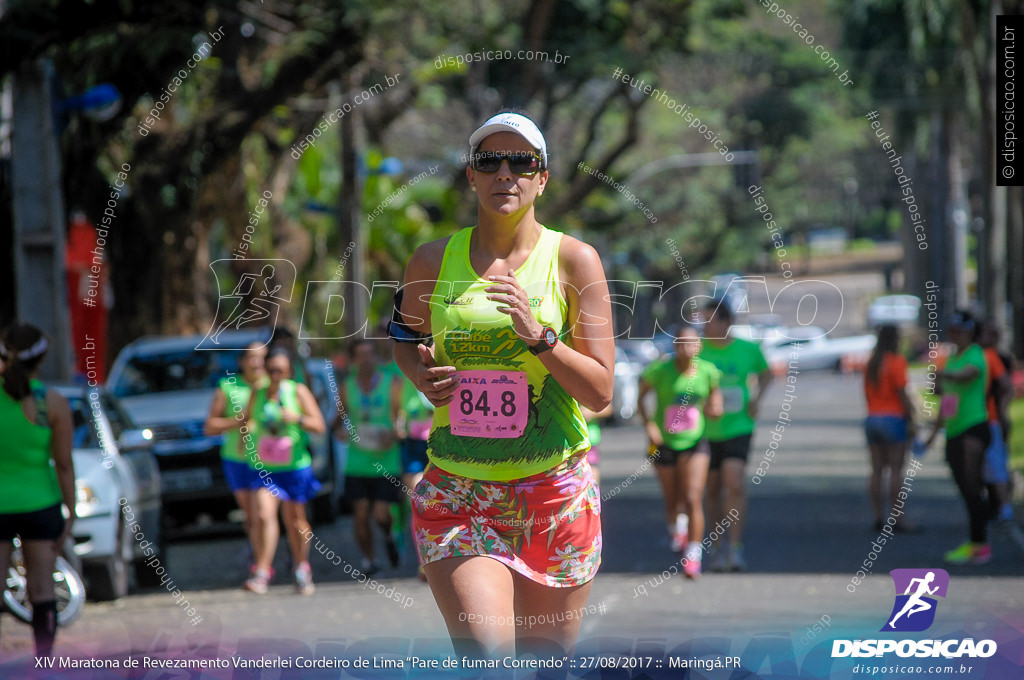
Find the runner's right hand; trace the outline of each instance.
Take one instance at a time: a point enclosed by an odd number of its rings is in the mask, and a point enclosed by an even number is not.
[[[656,447],[660,447],[664,442],[660,429],[654,421],[649,421],[646,425],[647,434],[651,444]]]
[[[421,360],[417,370],[414,381],[415,387],[436,407],[446,406],[453,400],[457,385],[453,375],[456,370],[454,366],[437,366],[432,350],[424,345],[417,345]]]

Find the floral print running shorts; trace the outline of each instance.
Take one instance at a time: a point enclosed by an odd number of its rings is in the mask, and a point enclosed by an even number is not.
[[[523,479],[504,482],[482,481],[445,472],[433,464],[428,465],[423,478],[416,487],[413,498],[413,529],[420,562],[424,564],[447,558],[463,556],[486,556],[498,560],[525,577],[548,586],[561,588],[582,585],[593,579],[600,565],[602,544],[599,493],[585,452],[573,456],[555,468]]]

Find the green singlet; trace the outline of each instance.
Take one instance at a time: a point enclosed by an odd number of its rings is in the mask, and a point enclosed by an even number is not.
[[[460,386],[452,403],[435,411],[428,447],[428,459],[443,470],[466,477],[488,481],[505,481],[527,477],[553,468],[577,452],[588,450],[587,426],[576,401],[561,386],[516,333],[509,315],[496,310],[501,304],[487,299],[486,289],[494,283],[479,276],[471,265],[469,247],[476,226],[455,233],[446,246],[437,283],[430,301],[436,364],[456,366]],[[515,273],[516,279],[529,295],[531,311],[541,325],[555,329],[561,342],[571,343],[567,318],[568,306],[560,288],[558,265],[562,233],[543,227],[540,238],[524,264]],[[479,433],[455,434],[452,430],[452,417],[467,423],[467,428],[479,428]],[[503,430],[505,436],[489,436]]]
[[[4,488],[0,495],[0,514],[32,512],[47,508],[61,502],[62,498],[50,449],[52,434],[51,428],[31,422],[25,417],[21,403],[13,399],[0,386],[0,430],[5,437],[4,451],[0,458],[0,478]],[[33,380],[31,386],[38,403],[40,394],[45,398],[46,387],[39,381]]]
[[[656,394],[656,409],[652,419],[659,428],[666,446],[676,450],[686,450],[696,445],[705,434],[704,406],[713,389],[718,387],[720,372],[708,361],[703,360],[698,356],[693,358],[685,374],[680,374],[675,355],[651,363],[642,373],[642,377]]]
[[[276,463],[272,463],[262,460],[266,469],[272,471],[292,471],[310,467],[312,461],[301,426],[297,423],[284,423],[282,416],[282,407],[302,415],[302,411],[297,395],[297,384],[294,380],[286,379],[280,381],[278,389],[279,401],[268,400],[269,385],[264,385],[257,389],[251,416],[257,424],[256,428],[258,436],[284,436],[292,439],[292,453],[289,461]]]
[[[346,475],[360,477],[380,477],[385,474],[396,475],[401,473],[400,449],[393,435],[394,425],[391,416],[391,385],[396,376],[392,370],[378,368],[374,375],[374,382],[369,393],[365,393],[359,388],[355,370],[351,370],[346,380],[346,391],[350,420],[353,426],[353,436],[349,442],[346,469]]]
[[[239,374],[220,380],[218,386],[226,398],[225,408],[222,417],[240,419],[238,414],[243,414],[249,402],[252,388]],[[256,438],[251,435],[243,446],[243,438],[238,428],[224,431],[221,452],[222,459],[247,464],[254,462],[251,458],[255,457],[256,445]]]
[[[709,341],[703,342],[699,357],[710,362],[721,371],[720,388],[722,392],[724,412],[721,418],[708,420],[706,424],[706,433],[709,441],[718,442],[753,433],[756,421],[749,415],[747,410],[750,399],[750,380],[769,368],[766,360],[759,346],[752,342],[738,338],[731,338],[725,346],[719,346]]]
[[[943,380],[943,401],[953,405],[944,407],[954,412],[946,415],[945,425],[947,438],[958,436],[972,427],[987,422],[986,401],[986,387],[988,383],[988,368],[982,348],[978,345],[972,344],[960,354],[949,357],[945,367],[945,371],[956,372],[972,364],[979,369],[979,375],[968,383]]]

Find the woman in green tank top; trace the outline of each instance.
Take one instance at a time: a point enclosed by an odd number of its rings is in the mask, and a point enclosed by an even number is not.
[[[261,535],[252,531],[254,510],[252,503],[256,488],[261,484],[255,470],[256,448],[255,438],[251,434],[245,420],[245,411],[248,405],[253,387],[265,380],[264,363],[267,352],[266,346],[258,341],[250,344],[238,357],[240,375],[232,374],[220,380],[204,425],[204,433],[208,436],[222,434],[221,460],[225,477],[240,508],[244,512],[246,534],[250,542],[253,557],[259,553],[258,543]]]
[[[51,656],[57,625],[53,573],[57,556],[70,536],[76,517],[75,475],[72,458],[72,421],[70,407],[65,397],[34,379],[46,353],[49,342],[37,327],[15,322],[0,337],[0,429],[5,439],[0,461],[0,575],[7,576],[15,535],[20,536],[27,572],[28,592],[33,605],[32,624],[37,656]],[[68,514],[67,520],[62,515],[62,503]]]
[[[271,482],[256,489],[252,532],[260,534],[256,543],[255,568],[243,587],[258,594],[265,594],[273,573],[271,567],[279,538],[278,511],[280,506],[295,567],[295,585],[300,594],[309,595],[313,593],[313,584],[308,560],[309,546],[305,536],[312,533],[306,516],[305,503],[314,498],[320,486],[311,468],[311,459],[302,430],[320,434],[326,431],[324,418],[314,397],[307,387],[290,379],[291,363],[286,350],[276,349],[268,353],[265,363],[268,383],[252,391],[245,419],[257,434],[257,459],[255,467],[258,476]]]
[[[567,649],[574,644],[592,581],[600,562],[600,502],[586,454],[590,445],[580,405],[599,412],[610,402],[613,387],[614,349],[608,288],[600,258],[591,246],[538,223],[533,206],[548,182],[546,142],[534,123],[524,116],[504,112],[491,118],[470,137],[471,160],[466,176],[477,199],[477,225],[418,248],[407,265],[403,295],[391,327],[397,365],[436,408],[428,443],[429,465],[414,494],[414,528],[420,560],[458,652],[472,653],[517,643],[520,654],[527,638],[544,638]],[[540,622],[528,627],[515,625],[516,617]]]
[[[987,540],[988,505],[986,501],[983,473],[985,453],[990,443],[992,433],[987,424],[986,397],[988,386],[988,369],[982,348],[974,342],[977,331],[976,321],[969,312],[956,312],[948,324],[950,338],[956,345],[956,352],[948,359],[944,368],[936,373],[942,398],[938,416],[925,448],[931,445],[941,427],[946,426],[946,459],[964,502],[969,518],[969,541],[945,553],[944,560],[952,564],[983,564],[991,560],[991,549]]]

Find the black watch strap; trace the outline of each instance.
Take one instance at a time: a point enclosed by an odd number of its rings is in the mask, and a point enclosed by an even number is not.
[[[534,355],[538,355],[553,348],[558,343],[558,334],[550,327],[545,327],[542,331],[540,342],[532,346],[528,346],[529,351]]]

